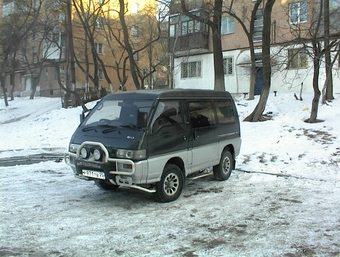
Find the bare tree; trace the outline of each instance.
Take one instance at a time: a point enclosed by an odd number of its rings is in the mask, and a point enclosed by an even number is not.
[[[11,68],[12,75],[18,63],[19,63],[16,58],[20,49],[20,46],[23,40],[28,36],[35,24],[40,11],[41,6],[41,2],[37,1],[34,2],[22,0],[18,0],[8,3],[8,9],[2,20],[0,38],[0,43],[2,51],[1,54],[1,63],[0,70],[1,80],[0,80],[2,89],[4,93],[5,106],[8,106],[8,102],[6,93],[7,89],[5,84],[6,82],[6,68]],[[12,100],[15,84],[13,80],[11,90]]]
[[[270,50],[271,46],[270,42],[271,22],[271,18],[272,8],[276,0],[267,0],[264,9],[263,29],[262,36],[262,51],[263,73],[263,86],[259,101],[252,113],[247,117],[246,116],[245,121],[250,121],[255,122],[260,121],[265,119],[263,115],[269,94],[270,90],[271,82],[271,61]]]
[[[320,67],[326,54],[329,55],[331,51],[331,49],[337,49],[338,39],[336,38],[329,40],[328,31],[328,26],[323,23],[328,24],[327,17],[325,22],[324,17],[324,1],[326,0],[322,0],[313,6],[311,21],[308,27],[304,26],[295,26],[292,31],[296,38],[295,42],[299,43],[303,47],[301,47],[300,51],[305,51],[308,56],[312,59],[313,67],[313,73],[312,86],[314,94],[312,102],[311,112],[310,116],[305,122],[311,123],[315,123],[319,121],[317,118],[321,92],[319,87]],[[325,87],[326,89],[329,85],[330,77],[329,77],[331,73],[327,72],[326,76]],[[331,57],[329,56],[325,58],[327,59]],[[326,66],[331,64],[327,63]],[[323,30],[326,28],[326,31]]]

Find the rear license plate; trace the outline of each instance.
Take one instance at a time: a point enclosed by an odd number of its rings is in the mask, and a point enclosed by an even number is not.
[[[87,177],[95,178],[105,180],[105,173],[103,172],[96,171],[86,170],[82,170],[82,174]]]

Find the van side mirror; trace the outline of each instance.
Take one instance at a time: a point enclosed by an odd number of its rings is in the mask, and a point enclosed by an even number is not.
[[[138,110],[137,123],[137,127],[140,128],[145,128],[147,125],[147,116],[148,116],[147,112],[139,112]]]
[[[82,123],[83,119],[84,121],[85,115],[83,111],[79,116],[80,116],[80,123]]]
[[[80,115],[80,123],[82,123],[86,116],[85,113],[86,113],[92,110],[91,108],[90,110],[86,111],[83,110],[81,114]]]

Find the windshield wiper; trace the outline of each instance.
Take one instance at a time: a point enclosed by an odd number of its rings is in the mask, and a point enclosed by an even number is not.
[[[106,133],[107,133],[111,132],[115,130],[116,130],[117,126],[110,125],[106,124],[107,125],[100,125],[100,127],[109,127],[101,132],[105,134]]]
[[[135,129],[133,130],[137,129],[137,126],[135,124],[131,123],[127,124],[129,125],[120,125],[120,127],[128,128]]]
[[[85,132],[92,130],[95,130],[96,128],[96,126],[92,126],[88,127],[82,128],[82,131]]]

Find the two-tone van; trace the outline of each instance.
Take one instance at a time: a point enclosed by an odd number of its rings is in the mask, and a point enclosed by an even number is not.
[[[65,162],[71,166],[76,177],[87,180],[92,180],[101,188],[107,190],[117,188],[121,186],[139,189],[146,192],[153,193],[158,201],[165,202],[175,201],[180,195],[187,177],[192,177],[210,167],[211,172],[217,180],[227,180],[235,166],[235,158],[239,154],[241,142],[240,131],[240,125],[236,106],[230,93],[222,91],[174,89],[172,90],[146,90],[122,92],[108,95],[101,99],[89,113],[81,119],[81,123],[74,133],[70,141],[69,150],[65,155]]]

